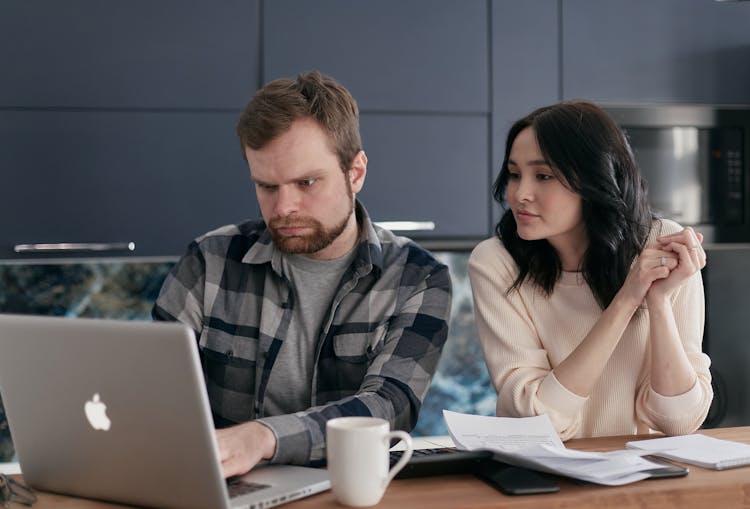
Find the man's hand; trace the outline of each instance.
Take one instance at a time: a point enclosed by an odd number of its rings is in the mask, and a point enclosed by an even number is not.
[[[272,431],[261,423],[252,421],[228,428],[216,430],[217,443],[222,466],[223,474],[225,478],[246,473],[263,459],[269,459],[273,457],[276,447],[276,440]]]

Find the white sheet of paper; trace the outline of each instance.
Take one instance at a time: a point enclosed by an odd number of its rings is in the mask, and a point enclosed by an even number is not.
[[[507,463],[605,485],[619,485],[633,482],[650,477],[644,471],[661,466],[640,457],[644,453],[636,453],[624,450],[608,452],[590,452],[567,449],[560,439],[547,415],[523,418],[511,418],[471,415],[444,410],[443,414],[451,437],[458,448],[470,450],[485,449],[493,451],[497,459]]]
[[[684,435],[627,442],[626,446],[634,449],[701,466],[705,468],[723,469],[750,464],[750,445],[743,443],[719,439],[700,434]]]
[[[450,434],[456,444],[465,449],[495,449],[511,451],[536,445],[547,445],[565,448],[547,415],[524,418],[509,418],[473,415],[444,410],[443,414]]]

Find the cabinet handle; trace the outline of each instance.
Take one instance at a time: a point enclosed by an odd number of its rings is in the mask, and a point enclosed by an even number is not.
[[[432,221],[383,221],[374,223],[379,226],[386,229],[398,231],[433,231],[437,225]]]
[[[48,243],[26,244],[18,244],[14,246],[14,252],[19,253],[52,252],[85,251],[108,251],[123,250],[134,251],[136,246],[134,242],[117,242],[113,243]]]

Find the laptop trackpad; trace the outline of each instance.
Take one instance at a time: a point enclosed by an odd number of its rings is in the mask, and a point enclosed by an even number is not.
[[[264,507],[270,507],[330,489],[330,479],[329,474],[326,470],[307,467],[284,465],[262,465],[256,467],[245,475],[231,479],[228,483],[228,489],[233,506],[250,502],[259,503]],[[236,496],[233,492],[238,490],[241,494]]]

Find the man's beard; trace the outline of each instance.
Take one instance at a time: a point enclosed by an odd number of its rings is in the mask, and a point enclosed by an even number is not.
[[[306,217],[291,216],[284,218],[275,218],[270,221],[269,230],[275,246],[283,252],[289,254],[311,254],[322,250],[327,247],[343,233],[353,212],[353,203],[340,222],[327,229],[318,221],[312,218]],[[279,229],[288,226],[311,228],[311,233],[299,236],[285,236],[279,233]]]

